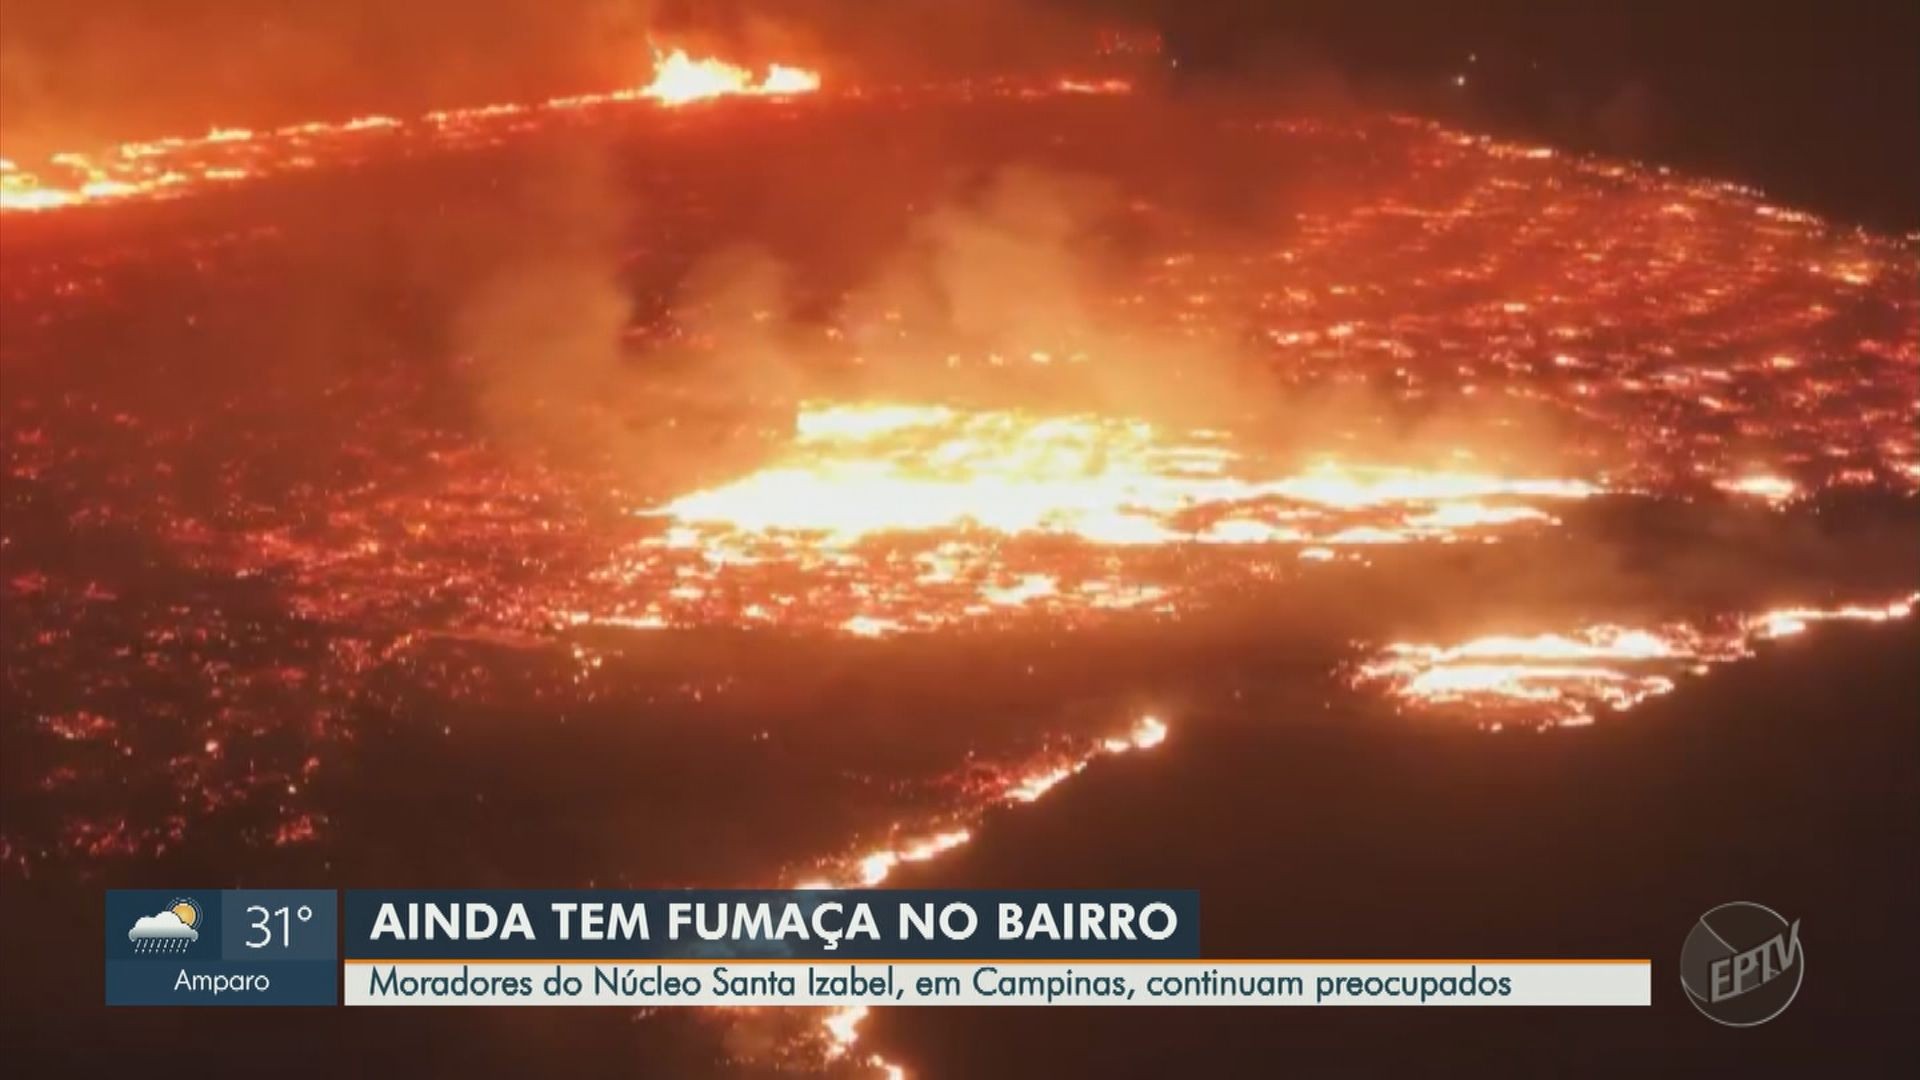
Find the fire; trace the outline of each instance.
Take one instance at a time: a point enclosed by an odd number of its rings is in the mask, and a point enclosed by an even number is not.
[[[1566,634],[1492,635],[1449,646],[1401,643],[1388,645],[1356,669],[1356,683],[1378,685],[1404,704],[1425,712],[1457,712],[1478,717],[1483,726],[1498,727],[1510,720],[1565,725],[1591,723],[1598,709],[1624,710],[1675,688],[1678,675],[1701,672],[1711,665],[1752,657],[1759,643],[1801,634],[1811,623],[1841,621],[1880,623],[1909,617],[1919,594],[1883,604],[1784,608],[1705,627],[1676,623],[1649,629],[1606,625],[1591,626]]]
[[[883,884],[900,865],[926,862],[970,842],[985,810],[997,805],[1018,805],[1036,802],[1064,781],[1080,773],[1101,758],[1154,749],[1164,743],[1171,729],[1156,715],[1142,715],[1127,730],[1064,752],[1048,750],[1023,763],[1013,763],[995,772],[987,785],[971,787],[971,801],[953,811],[954,816],[941,823],[913,828],[897,824],[891,831],[895,836],[886,844],[828,861],[826,877],[809,877],[793,887],[803,889],[873,887]]]
[[[993,805],[1032,803],[1100,758],[1158,747],[1168,738],[1169,726],[1156,715],[1143,715],[1126,732],[1108,737],[1061,758],[1050,754],[1006,771],[959,814],[974,824]],[[830,877],[806,880],[793,887],[801,889],[872,887],[883,884],[900,864],[925,862],[972,841],[974,825],[960,825],[927,832],[838,861]],[[865,1005],[828,1010],[817,1029],[821,1056],[830,1063],[850,1058],[859,1040],[858,1029],[869,1013]],[[893,1080],[904,1080],[905,1070],[876,1054],[859,1059],[868,1067]]]
[[[1096,80],[1086,80],[1063,78],[1056,84],[1059,90],[1066,93],[1091,94],[1128,94],[1134,89],[1129,81],[1117,78],[1111,78]]]
[[[1910,617],[1915,602],[1920,602],[1920,593],[1883,605],[1851,605],[1830,609],[1808,608],[1789,608],[1770,611],[1749,622],[1748,633],[1761,640],[1772,640],[1801,634],[1813,623],[1832,621],[1856,621],[1879,623]]]
[[[887,650],[900,635],[1168,620],[1361,573],[1370,563],[1425,561],[1421,546],[1578,540],[1594,503],[1631,502],[1653,515],[1686,503],[1774,508],[1781,525],[1798,525],[1835,495],[1887,504],[1920,490],[1914,419],[1920,376],[1910,242],[1840,227],[1732,186],[1626,162],[1547,152],[1401,117],[1277,118],[1248,128],[1196,111],[1196,121],[1327,166],[1352,203],[1305,208],[1293,229],[1223,253],[1206,237],[1156,229],[1134,272],[1089,288],[1088,312],[1234,338],[1275,375],[1275,397],[1364,384],[1379,415],[1356,417],[1338,458],[1276,459],[1219,432],[1185,431],[1122,417],[845,401],[807,404],[759,468],[680,489],[623,492],[624,477],[512,464],[468,431],[419,431],[402,412],[422,375],[342,379],[328,399],[356,404],[340,436],[371,469],[365,485],[262,498],[237,470],[215,497],[246,513],[189,513],[145,469],[170,464],[184,437],[175,417],[128,408],[133,452],[99,458],[112,481],[92,480],[91,417],[112,414],[86,383],[9,400],[10,480],[44,505],[149,523],[192,564],[226,579],[276,582],[297,619],[353,630],[320,685],[343,689],[458,640],[545,644],[581,658],[550,693],[608,693],[586,642],[704,627],[851,637],[849,651]],[[100,155],[0,164],[0,187],[11,205],[45,206],[202,191],[219,182],[444,146],[489,145],[550,124],[669,116],[636,88],[576,98],[252,129],[127,144]],[[1663,691],[1717,650],[1644,615],[1540,625],[1472,649],[1439,632],[1371,661],[1407,707],[1493,723],[1592,716]],[[198,827],[209,807],[274,799],[289,837],[322,828],[300,762],[273,771],[232,750],[281,711],[229,691],[207,728],[152,761],[143,776],[196,807],[172,822],[131,826],[117,809],[85,816],[40,851],[149,852]],[[1499,423],[1516,414],[1553,425],[1556,464],[1433,457],[1388,465],[1362,457],[1367,434],[1469,397]],[[141,275],[25,251],[8,265],[9,348],[56,355],[60,311],[108,317],[138,300]],[[23,642],[61,642],[95,603],[92,583],[23,557]],[[117,251],[112,259],[204,275],[209,297],[297,223],[180,248]],[[882,108],[912,134],[911,104],[954,105],[988,91],[863,93],[785,117],[829,145],[848,116]],[[75,745],[130,739],[134,724],[92,725],[98,704],[50,693],[38,708]],[[252,654],[213,610],[195,612],[193,657],[146,661],[190,670]],[[1183,210],[1089,140],[1074,143],[1074,167],[1113,168],[1148,219],[1178,219]],[[1127,104],[1064,94],[1029,106],[1036,126],[1116,116]],[[669,190],[703,192],[716,175],[704,155],[667,153],[655,161]],[[476,701],[488,692],[477,664],[420,676],[437,691]],[[48,688],[85,666],[72,644],[28,649]],[[1696,633],[1716,637],[1740,620],[1675,583]],[[684,111],[641,132],[648,139],[705,138]],[[1814,625],[1819,610],[1771,614],[1758,641]],[[951,344],[902,330],[899,343],[938,364]],[[1045,790],[1062,762],[1050,757],[1007,792]],[[1635,631],[1667,642],[1669,655],[1580,655],[1630,649]],[[886,845],[898,848],[964,823],[926,820]],[[1378,644],[1396,637],[1379,625],[1340,631]],[[280,666],[260,665],[258,686],[279,686]],[[743,146],[728,169],[761,160]]]
[[[1207,431],[1172,436],[1143,421],[1084,415],[1051,416],[1012,411],[963,411],[942,406],[814,404],[802,408],[791,454],[767,468],[725,486],[676,498],[659,511],[682,525],[762,535],[803,534],[841,546],[884,533],[976,528],[1006,535],[1047,532],[1105,545],[1163,544],[1178,541],[1218,543],[1375,543],[1427,538],[1478,526],[1551,518],[1537,507],[1506,501],[1582,499],[1598,491],[1592,484],[1568,479],[1509,479],[1488,474],[1321,462],[1290,476],[1251,476],[1247,459]]]
[[[1753,473],[1718,482],[1716,486],[1729,493],[1757,498],[1776,505],[1788,502],[1801,495],[1798,486],[1792,480],[1769,474]]]
[[[1494,538],[1513,529],[1554,525],[1553,507],[1601,493],[1596,484],[1574,479],[1318,460],[1298,468],[1238,449],[1220,432],[1167,430],[1138,419],[895,403],[857,405],[813,403],[801,407],[790,443],[766,466],[729,483],[679,496],[641,513],[662,526],[595,577],[605,587],[599,608],[568,613],[566,622],[668,626],[702,622],[833,627],[854,636],[879,637],[1024,610],[1079,614],[1159,608],[1179,600],[1185,581],[1145,567],[1159,552],[1182,548],[1283,548],[1295,562],[1315,562],[1378,545]],[[674,581],[664,594],[647,586]]]
[[[830,1010],[822,1022],[825,1044],[824,1058],[829,1062],[840,1062],[849,1058],[858,1040],[858,1027],[869,1016],[869,1006],[855,1005]],[[859,1062],[885,1080],[905,1080],[906,1074],[904,1069],[876,1054],[869,1054]]]
[[[830,1057],[836,1058],[844,1055],[857,1039],[857,1028],[869,1013],[868,1007],[861,1004],[833,1011],[823,1023],[829,1035]]]
[[[0,211],[37,211],[180,194],[238,180],[312,168],[327,160],[352,160],[378,145],[370,140],[380,136],[414,137],[449,145],[488,140],[487,129],[518,125],[530,114],[545,111],[573,111],[639,101],[670,107],[724,96],[789,97],[818,91],[823,84],[819,72],[786,64],[773,63],[757,81],[748,69],[715,58],[693,59],[682,48],[655,54],[653,79],[644,87],[552,98],[538,105],[504,104],[434,110],[412,120],[376,115],[337,121],[309,121],[261,131],[220,126],[199,137],[171,137],[123,143],[98,152],[64,152],[51,155],[44,166],[29,169],[12,160],[0,159]]]
[[[815,71],[779,64],[771,65],[757,83],[747,68],[710,58],[694,60],[683,49],[675,49],[668,54],[656,54],[654,79],[639,92],[644,97],[672,106],[729,95],[766,96],[785,96],[818,91],[822,79]]]
[[[1275,397],[1362,385],[1371,415],[1295,457],[1263,450],[1250,433],[1182,429],[1136,417],[920,402],[807,402],[756,468],[635,496],[622,475],[511,460],[473,431],[419,428],[407,410],[417,373],[346,377],[326,397],[355,406],[337,431],[356,453],[351,483],[260,484],[238,451],[205,500],[179,501],[170,469],[198,433],[135,401],[109,450],[89,433],[118,407],[81,382],[9,403],[10,473],[29,515],[55,511],[48,548],[9,557],[24,633],[9,635],[36,724],[54,745],[35,812],[0,838],[13,860],[149,855],[178,848],[228,806],[274,815],[263,843],[307,843],[332,829],[314,774],[350,739],[367,688],[392,686],[462,705],[563,711],[585,703],[748,715],[760,643],[816,634],[856,640],[801,643],[863,664],[950,645],[893,636],[1020,625],[1071,648],[1102,646],[1072,631],[1101,619],[1159,619],[1361,579],[1369,561],[1418,567],[1451,561],[1421,547],[1498,543],[1521,564],[1618,500],[1656,514],[1690,501],[1796,524],[1837,490],[1908,499],[1920,482],[1913,432],[1916,374],[1910,244],[1835,227],[1724,184],[1464,134],[1406,118],[1275,119],[1219,121],[1236,141],[1271,141],[1289,160],[1345,162],[1328,180],[1353,200],[1303,208],[1288,228],[1221,251],[1204,234],[1144,228],[1155,247],[1136,275],[1090,286],[1089,311],[1239,343],[1273,374]],[[497,144],[548,124],[633,123],[667,192],[711,193],[717,165],[666,142],[708,136],[691,103],[730,95],[762,101],[817,91],[819,74],[779,64],[757,70],[671,52],[643,85],[577,96],[160,139],[0,167],[0,207],[37,210],[204,192],[232,182],[391,156]],[[1689,675],[1829,622],[1909,618],[1912,601],[1713,615],[1720,596],[1685,593],[1689,622],[1628,614],[1370,647],[1350,676],[1413,712],[1482,723],[1581,724],[1678,688]],[[956,757],[861,767],[872,809],[836,841],[776,855],[749,874],[834,888],[886,884],[971,845],[992,815],[1054,797],[1110,755],[1151,753],[1169,737],[1156,717],[1093,730],[1038,706],[1030,723],[948,731]],[[155,543],[210,580],[248,582],[328,643],[324,658],[205,602],[141,608],[141,574],[96,583],[65,572],[65,511],[153,528]],[[1120,115],[1125,81],[1048,79],[835,96],[828,107],[779,109],[812,144],[829,145],[848,115],[880,108],[920,125],[912,104],[1031,96],[1036,123]],[[1495,439],[1507,418],[1551,420],[1555,463],[1448,455],[1388,460],[1368,435],[1469,398]],[[21,262],[20,336],[67,309],[107,316],[141,295],[103,269]],[[217,692],[173,730],[72,680],[89,669],[124,687],[162,676]],[[1157,677],[1111,666],[1086,675],[1043,672],[1032,693],[1133,693]],[[711,626],[745,629],[752,643],[695,674],[663,660]],[[846,1067],[893,1068],[855,1049],[863,1010],[846,1010],[819,1033]],[[217,288],[263,237],[192,251],[193,267]],[[1327,649],[1354,635],[1387,642],[1401,611],[1342,612]],[[304,447],[235,407],[218,436],[288,451]],[[1183,216],[1156,184],[1125,183],[1144,224]],[[900,341],[931,363],[978,361],[902,329]],[[131,644],[109,656],[89,643],[100,626],[128,627]],[[740,139],[727,176],[765,161],[755,140]],[[1029,642],[955,633],[954,650]],[[1099,155],[1092,138],[1058,142],[1062,155]],[[156,823],[127,810],[146,803],[180,808]],[[293,725],[296,753],[266,745]],[[169,269],[171,254],[128,255]]]
[[[779,64],[772,64],[758,87],[760,94],[778,96],[801,94],[817,91],[822,87],[822,79],[817,71]]]

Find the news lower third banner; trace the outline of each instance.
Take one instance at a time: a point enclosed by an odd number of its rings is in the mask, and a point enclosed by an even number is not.
[[[203,891],[110,891],[106,907],[108,1004],[767,1006],[1115,1005],[1646,1006],[1651,1002],[1651,968],[1645,959],[1234,959],[1201,957],[1200,896],[1183,890],[524,890]]]

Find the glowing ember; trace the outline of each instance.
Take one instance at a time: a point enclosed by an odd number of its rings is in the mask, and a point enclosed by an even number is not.
[[[1427,712],[1460,712],[1477,717],[1483,726],[1497,726],[1510,721],[1566,725],[1590,723],[1599,708],[1622,710],[1674,689],[1678,675],[1752,656],[1757,643],[1802,633],[1810,623],[1828,621],[1882,622],[1909,617],[1915,596],[1882,605],[1782,609],[1708,628],[1675,623],[1652,630],[1599,625],[1567,635],[1489,636],[1453,645],[1391,644],[1355,671],[1357,683],[1378,685],[1409,706]]]

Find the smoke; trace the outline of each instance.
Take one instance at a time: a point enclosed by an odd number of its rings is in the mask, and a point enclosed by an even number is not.
[[[1199,344],[1170,335],[1112,305],[1116,285],[1138,269],[1121,243],[1133,216],[1109,180],[1013,160],[940,185],[922,208],[891,224],[880,209],[848,229],[872,237],[830,297],[800,286],[818,276],[805,252],[784,257],[763,244],[741,243],[698,259],[679,284],[668,317],[667,345],[643,351],[635,363],[642,373],[682,375],[711,408],[731,403],[782,408],[808,396],[956,401],[1046,409],[1167,413],[1175,403],[1193,404],[1202,393],[1226,397],[1225,384],[1197,389],[1227,369],[1217,343]]]
[[[634,476],[719,476],[779,443],[803,399],[923,401],[1142,418],[1172,427],[1221,427],[1256,433],[1277,452],[1452,466],[1457,447],[1494,447],[1548,470],[1565,442],[1513,400],[1406,404],[1387,388],[1340,382],[1293,384],[1235,275],[1276,273],[1267,256],[1285,243],[1295,214],[1344,205],[1353,193],[1285,182],[1287,169],[1263,158],[1266,143],[1200,120],[1215,104],[1136,99],[1110,114],[1119,123],[1094,160],[1054,161],[1030,136],[999,146],[973,126],[919,131],[910,147],[864,138],[852,115],[811,120],[798,146],[738,142],[744,131],[713,115],[648,153],[680,157],[665,188],[642,184],[600,144],[521,157],[526,172],[447,231],[453,353],[487,430],[511,444],[611,464]],[[1150,284],[1170,259],[1187,279],[1221,281],[1220,293],[1166,297]],[[753,124],[757,138],[774,138],[779,129]],[[763,154],[783,168],[755,169]]]
[[[586,404],[617,404],[630,394],[620,344],[631,314],[631,301],[617,278],[617,245],[633,210],[609,180],[605,158],[595,151],[545,158],[533,171],[513,177],[505,221],[512,223],[489,239],[481,271],[468,283],[453,312],[451,338],[454,354],[473,384],[479,417],[497,434],[571,452],[601,450],[618,436],[611,412]]]
[[[474,250],[469,238],[455,261],[465,267],[451,304],[451,349],[487,429],[510,442],[550,453],[643,460],[655,470],[710,456],[723,435],[784,424],[798,401],[815,396],[950,400],[1015,395],[1025,404],[1104,409],[1128,393],[1119,374],[1142,348],[1129,327],[1102,318],[1095,309],[1098,281],[1115,265],[1104,239],[1119,205],[1105,181],[1014,164],[993,170],[897,223],[863,222],[873,238],[842,272],[847,284],[825,296],[804,284],[818,277],[813,252],[776,253],[765,235],[698,251],[670,287],[665,311],[643,320],[622,264],[621,239],[645,228],[638,211],[609,180],[610,164],[595,151],[517,178],[492,213],[515,223]],[[1053,376],[994,378],[1011,367]],[[861,213],[843,205],[834,220]]]
[[[1133,100],[1122,118],[1093,118],[1074,138],[1105,143],[1108,170],[995,128],[994,113],[927,115],[909,146],[886,127],[819,146],[767,145],[780,172],[741,171],[740,129],[676,138],[670,151],[695,156],[686,174],[725,178],[711,193],[725,224],[666,244],[688,209],[647,198],[629,163],[579,132],[498,163],[486,198],[457,200],[426,221],[377,218],[375,241],[393,265],[358,266],[355,255],[322,254],[355,273],[403,278],[402,289],[427,293],[445,316],[445,346],[486,429],[512,445],[668,467],[727,458],[809,396],[933,399],[1141,416],[1171,423],[1255,427],[1301,445],[1425,446],[1486,426],[1454,409],[1380,429],[1375,395],[1362,386],[1278,393],[1253,312],[1222,311],[1182,320],[1129,292],[1170,252],[1208,264],[1198,278],[1237,273],[1235,259],[1274,244],[1299,209],[1351,196],[1309,189],[1267,146],[1193,119],[1221,105],[1213,87],[1188,82],[1182,101]],[[957,72],[1007,72],[1086,59],[1117,6],[1044,0],[734,3],[520,0],[478,5],[189,0],[160,13],[130,0],[104,0],[86,13],[2,0],[8,143],[58,131],[62,148],[90,141],[76,134],[137,134],[506,100],[640,82],[652,47],[670,43],[755,65],[777,60],[821,67],[844,84],[935,81]],[[1310,51],[1266,43],[1267,68],[1286,73],[1257,98],[1335,113],[1350,97],[1345,80]],[[355,302],[351,284],[341,284],[339,308]]]
[[[759,225],[720,252],[699,258],[679,283],[666,317],[668,346],[641,350],[637,364],[707,387],[709,410],[745,404],[772,416],[803,398],[928,401],[1136,417],[1175,427],[1224,427],[1257,432],[1280,453],[1363,452],[1375,460],[1433,464],[1460,448],[1497,448],[1549,469],[1566,447],[1541,412],[1513,399],[1408,403],[1392,388],[1341,382],[1294,384],[1268,336],[1269,315],[1250,307],[1240,277],[1253,272],[1286,285],[1270,256],[1288,245],[1301,215],[1343,212],[1356,193],[1305,181],[1263,141],[1218,124],[1215,100],[1158,100],[1142,95],[1103,123],[1090,114],[1083,132],[1101,151],[1055,159],[1037,139],[982,149],[983,132],[963,127],[923,136],[920,158],[941,163],[922,174],[898,168],[897,148],[881,145],[851,155],[834,139],[822,172],[780,173],[747,200]],[[1219,291],[1169,297],[1153,285],[1170,260],[1185,279],[1220,282]]]
[[[1086,287],[1099,223],[1113,211],[1113,194],[1105,183],[1094,178],[1045,172],[1016,164],[990,175],[972,192],[957,194],[913,222],[901,247],[886,258],[872,279],[850,295],[841,316],[851,340],[870,359],[897,364],[932,343],[943,355],[974,360],[1082,359],[1092,343],[1093,313]]]

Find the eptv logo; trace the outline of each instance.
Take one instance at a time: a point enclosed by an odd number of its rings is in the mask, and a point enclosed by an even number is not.
[[[1751,1026],[1766,1022],[1781,1013],[1796,997],[1804,971],[1804,958],[1799,936],[1799,920],[1789,921],[1762,905],[1742,901],[1721,905],[1701,916],[1685,941],[1681,961],[1681,979],[1691,1001],[1707,1017],[1730,1026]]]

